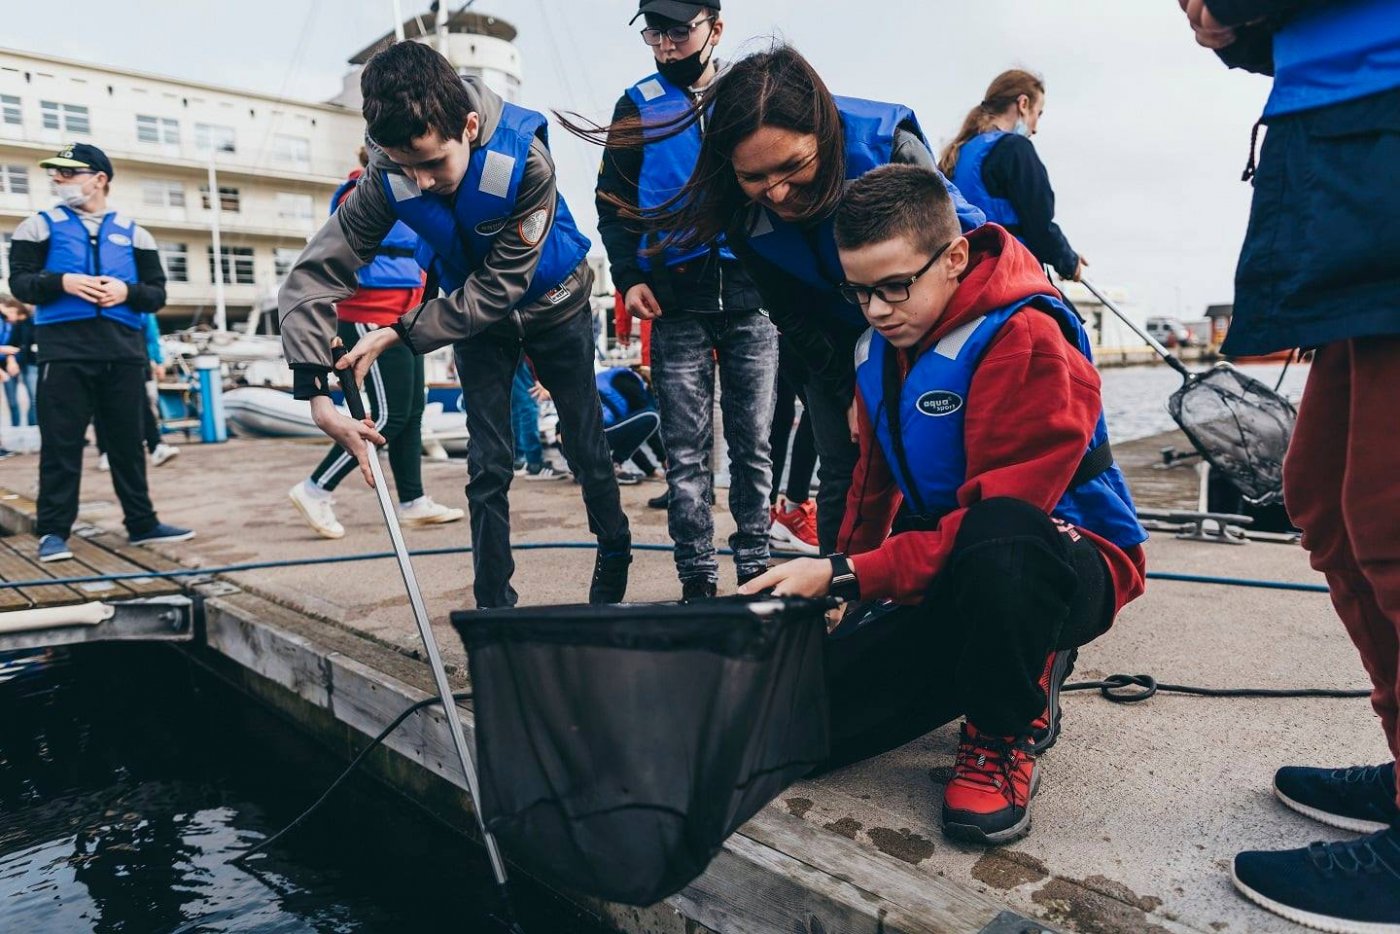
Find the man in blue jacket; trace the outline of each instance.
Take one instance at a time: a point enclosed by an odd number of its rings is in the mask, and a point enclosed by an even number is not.
[[[143,443],[143,410],[149,406],[145,387],[148,369],[143,320],[164,305],[166,282],[153,236],[106,204],[114,169],[104,151],[90,144],[74,144],[39,164],[49,169],[61,203],[24,221],[12,236],[10,289],[17,298],[35,305],[35,333],[42,390],[37,399],[41,442],[39,494],[37,508],[38,559],[47,562],[73,557],[66,544],[77,517],[85,433],[94,418],[103,425],[114,487],[123,509],[125,524],[132,543],[173,542],[193,538],[193,531],[160,523],[149,498]]]
[[[1364,836],[1290,851],[1241,853],[1233,864],[1234,884],[1252,901],[1295,922],[1334,932],[1400,932],[1400,801],[1397,797],[1395,756],[1400,750],[1400,449],[1395,433],[1394,394],[1400,380],[1400,189],[1394,178],[1400,159],[1400,4],[1392,0],[1180,0],[1200,43],[1217,51],[1228,65],[1275,76],[1262,121],[1269,129],[1256,167],[1252,152],[1245,175],[1255,185],[1251,215],[1237,270],[1234,318],[1223,349],[1231,354],[1257,354],[1298,347],[1317,349],[1283,472],[1289,517],[1301,528],[1312,566],[1326,575],[1332,600],[1374,684],[1372,702],[1391,749],[1389,762],[1350,768],[1282,767],[1273,788],[1283,804],[1311,818]]]

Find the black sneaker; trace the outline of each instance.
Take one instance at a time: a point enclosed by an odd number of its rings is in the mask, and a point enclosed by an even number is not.
[[[160,523],[151,529],[141,533],[129,535],[129,542],[134,545],[157,543],[170,543],[186,541],[195,537],[195,531],[163,523]]]
[[[1241,893],[1266,910],[1300,924],[1339,934],[1400,934],[1400,827],[1392,827],[1357,840],[1338,843],[1316,842],[1305,848],[1273,852],[1259,851],[1243,852],[1234,858],[1232,880]]]
[[[1031,752],[1039,756],[1055,744],[1061,729],[1060,690],[1073,669],[1077,654],[1077,649],[1053,651],[1049,656],[1038,683],[1047,698],[1047,707],[1032,723],[1029,740]]]
[[[762,567],[743,573],[736,572],[737,585],[741,587],[766,573],[769,569],[766,565]]]
[[[589,592],[588,603],[593,604],[621,603],[624,599],[628,582],[629,568],[632,558],[630,545],[622,550],[616,551],[605,551],[600,547],[597,553],[594,570]]]
[[[655,509],[668,509],[670,500],[670,493],[668,489],[660,494],[648,500],[646,504],[648,508]]]
[[[682,602],[689,602],[698,600],[714,598],[717,593],[717,583],[706,578],[691,578],[682,580]]]
[[[0,460],[6,459],[10,457],[14,456],[18,453],[2,447],[0,447]]]
[[[1396,804],[1396,763],[1391,762],[1383,765],[1332,769],[1289,766],[1279,769],[1274,778],[1274,793],[1287,807],[1327,825],[1362,833],[1371,833],[1385,829],[1400,820],[1400,810]]]

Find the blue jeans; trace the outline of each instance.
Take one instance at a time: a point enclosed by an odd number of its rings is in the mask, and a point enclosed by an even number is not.
[[[12,425],[17,427],[25,424],[37,426],[37,407],[35,403],[38,374],[38,366],[29,366],[21,369],[20,374],[4,382],[5,397],[9,408]],[[27,421],[22,419],[19,398],[19,389],[22,384],[26,387],[28,399],[27,406]]]
[[[511,414],[514,438],[514,452],[516,461],[524,461],[528,467],[540,467],[543,463],[543,449],[539,435],[539,403],[529,394],[535,383],[535,379],[525,361],[521,360],[516,370],[511,391]]]
[[[723,390],[721,397],[724,430],[730,461],[729,507],[738,529],[730,538],[738,577],[746,578],[766,568],[769,556],[768,529],[768,495],[771,484],[770,431],[778,358],[776,329],[767,316],[758,309],[711,313],[668,311],[654,322],[652,333],[652,376],[661,411],[661,434],[668,454],[667,478],[671,496],[668,511],[669,532],[675,543],[675,562],[680,580],[717,579],[718,571],[710,497],[716,357]]]

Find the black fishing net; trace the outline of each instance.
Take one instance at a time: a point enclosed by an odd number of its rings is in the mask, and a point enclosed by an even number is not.
[[[1282,502],[1282,466],[1297,414],[1292,404],[1272,389],[1228,364],[1219,364],[1206,373],[1191,376],[1168,400],[1169,412],[1201,456],[1236,487],[1248,503],[1259,506]]]
[[[727,598],[685,605],[567,606],[453,613],[452,620],[467,647],[473,692],[482,817],[508,858],[550,883],[611,901],[647,906],[680,889],[704,870],[727,836],[793,781],[810,771],[828,755],[828,714],[822,662],[825,601],[766,598]]]

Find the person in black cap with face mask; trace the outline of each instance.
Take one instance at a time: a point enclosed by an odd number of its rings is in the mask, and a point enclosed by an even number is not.
[[[730,506],[737,528],[731,540],[739,583],[765,571],[768,559],[768,493],[771,480],[769,433],[777,365],[777,332],[761,306],[758,291],[721,238],[688,250],[651,249],[666,237],[663,231],[643,231],[620,216],[618,203],[653,208],[673,197],[693,173],[704,122],[666,140],[647,140],[648,129],[682,114],[720,71],[714,53],[723,31],[719,1],[641,0],[636,17],[646,18],[641,36],[653,55],[655,72],[626,90],[616,104],[612,125],[641,125],[641,146],[617,148],[611,139],[604,155],[597,188],[599,230],[610,260],[612,277],[630,315],[652,321],[652,375],[660,406],[662,438],[668,453],[669,525],[684,600],[715,595],[718,571],[715,549],[709,457],[713,446],[714,362],[717,358],[722,386],[723,422],[730,460]]]
[[[37,525],[39,561],[54,561],[73,557],[66,544],[77,517],[85,435],[91,421],[101,421],[115,490],[122,506],[125,524],[133,544],[191,539],[194,532],[159,522],[149,497],[143,442],[143,413],[146,408],[147,356],[143,320],[165,304],[165,277],[154,238],[130,219],[107,208],[113,167],[103,150],[88,144],[73,144],[40,163],[52,177],[61,203],[24,221],[12,237],[9,286],[15,296],[36,306],[34,320],[41,388],[37,398],[41,446]]]

